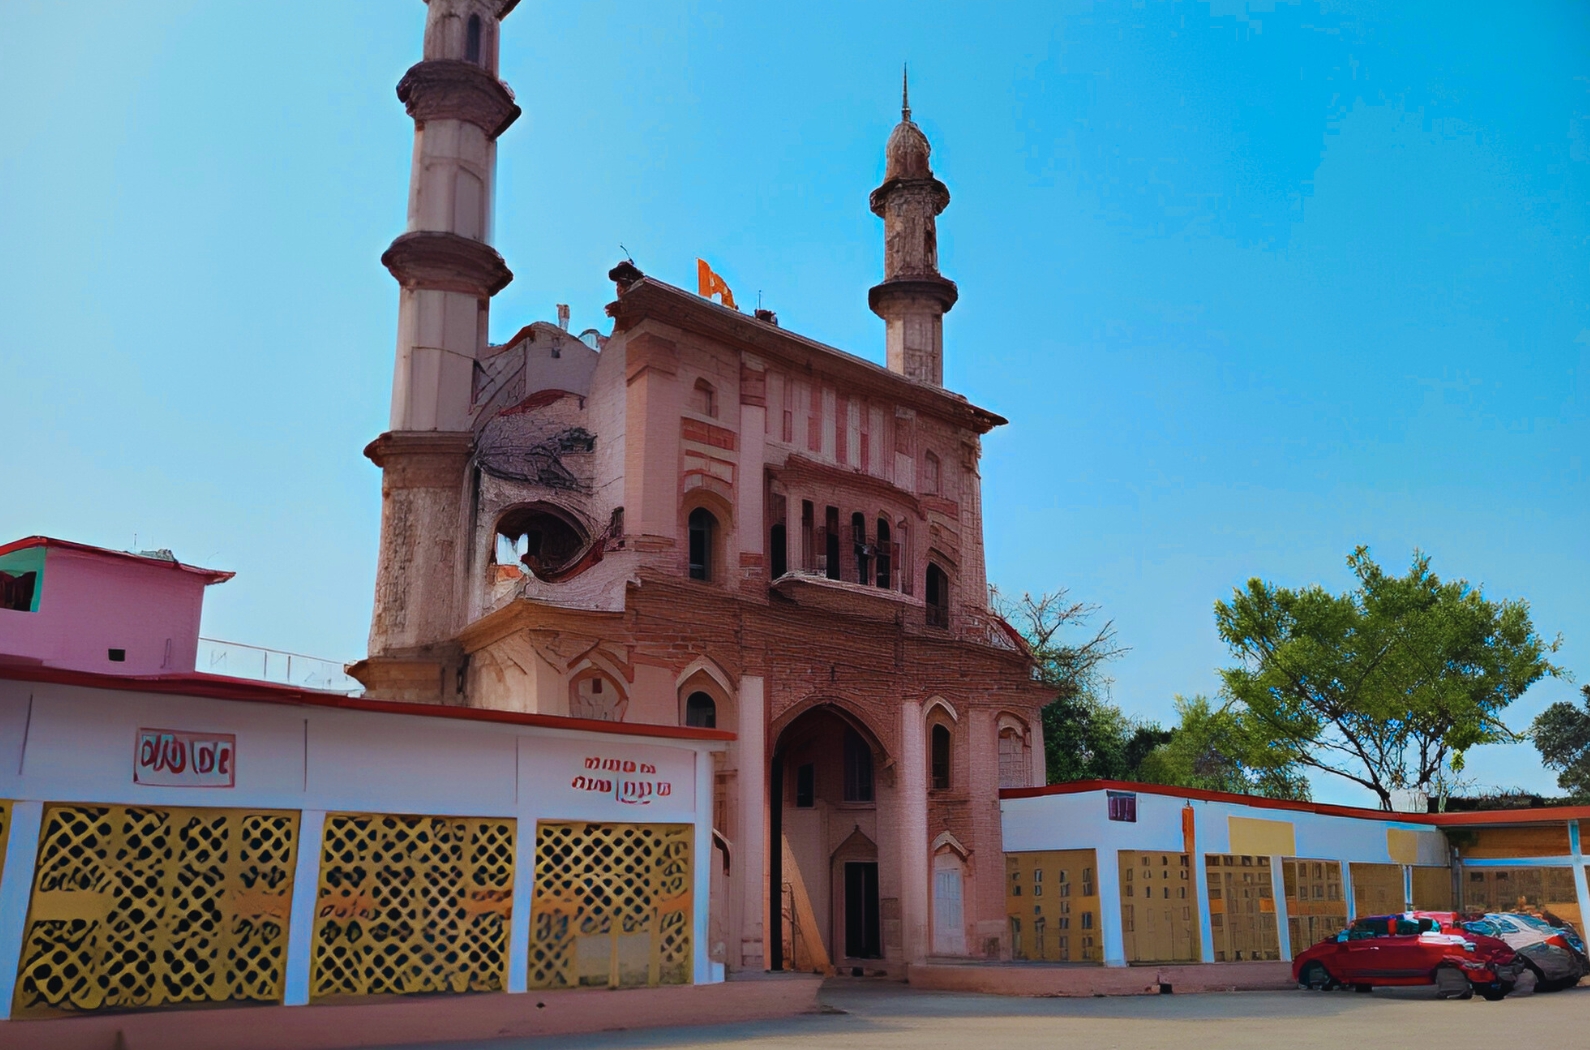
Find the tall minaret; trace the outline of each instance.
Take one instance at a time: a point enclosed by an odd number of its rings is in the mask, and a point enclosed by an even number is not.
[[[885,280],[869,290],[869,307],[886,322],[888,369],[917,380],[942,386],[942,316],[955,305],[958,295],[955,284],[939,274],[935,219],[949,203],[949,190],[934,176],[929,165],[930,146],[924,134],[911,119],[907,84],[902,76],[902,119],[887,139],[885,180],[870,196],[871,210],[885,221]]]
[[[472,448],[471,407],[474,364],[486,346],[490,300],[513,276],[490,243],[497,139],[521,113],[510,90],[497,77],[500,21],[518,0],[429,0],[422,61],[405,72],[396,89],[415,125],[406,229],[381,257],[401,288],[390,426],[365,452],[384,471],[381,539],[368,659],[349,668],[376,697],[458,703],[461,699],[462,653],[454,639],[461,628],[468,529],[466,473]]]

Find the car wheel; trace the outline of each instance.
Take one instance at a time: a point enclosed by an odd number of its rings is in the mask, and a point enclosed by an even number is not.
[[[1352,986],[1355,993],[1371,993],[1373,990],[1372,986],[1367,984],[1355,984]]]
[[[1481,994],[1486,1001],[1494,1002],[1503,1000],[1507,994],[1507,990],[1499,981],[1480,987]]]
[[[1310,962],[1303,969],[1300,975],[1299,986],[1305,989],[1315,991],[1325,991],[1331,989],[1336,983],[1320,962]]]
[[[1434,981],[1439,998],[1467,1000],[1472,998],[1474,991],[1473,986],[1465,975],[1455,967],[1443,965],[1437,968]]]

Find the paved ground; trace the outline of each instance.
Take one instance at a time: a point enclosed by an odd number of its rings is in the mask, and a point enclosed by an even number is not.
[[[1590,1046],[1590,984],[1564,992],[1511,998],[1501,1002],[1436,1000],[1431,989],[1379,990],[1371,994],[1268,992],[1077,999],[1032,999],[913,991],[902,985],[836,979],[824,988],[822,998],[829,1012],[773,1022],[603,1033],[598,1035],[428,1045],[426,1050],[617,1050],[621,1048],[808,1050],[856,1049],[943,1050],[1249,1050],[1376,1050],[1420,1046],[1436,1050],[1508,1050],[1519,1045],[1568,1048]]]

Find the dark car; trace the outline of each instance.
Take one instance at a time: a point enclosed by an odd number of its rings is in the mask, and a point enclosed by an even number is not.
[[[1408,913],[1363,917],[1337,935],[1298,954],[1293,960],[1293,975],[1301,987],[1317,990],[1346,987],[1365,992],[1379,986],[1435,985],[1442,998],[1470,999],[1477,989],[1488,1000],[1501,999],[1514,985],[1526,966],[1515,950],[1499,939],[1462,930],[1449,915]]]
[[[1590,961],[1585,958],[1583,942],[1571,927],[1556,926],[1539,917],[1523,913],[1488,913],[1478,916],[1464,916],[1460,924],[1466,932],[1500,939],[1518,952],[1535,976],[1538,990],[1549,992],[1574,987],[1590,970]]]

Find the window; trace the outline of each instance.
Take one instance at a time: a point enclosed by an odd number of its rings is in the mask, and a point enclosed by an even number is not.
[[[465,60],[472,63],[480,64],[482,47],[482,23],[478,14],[471,14],[466,23]]]
[[[923,481],[922,490],[925,494],[939,495],[941,491],[941,466],[939,458],[933,452],[926,452],[924,459]]]
[[[780,521],[772,526],[770,533],[770,577],[776,580],[788,573],[786,528],[784,522]]]
[[[839,513],[836,507],[827,507],[825,518],[825,565],[827,578],[837,580],[841,578],[840,557]]]
[[[15,574],[0,571],[0,609],[27,612],[34,611],[36,607],[34,600],[37,577],[37,571],[20,572]]]
[[[926,619],[928,626],[947,628],[949,624],[949,583],[947,575],[937,564],[929,563],[926,573],[925,584]]]
[[[768,514],[771,525],[769,531],[768,560],[771,579],[777,579],[788,573],[787,501],[785,495],[771,491],[768,496]]]
[[[948,726],[939,723],[933,725],[930,730],[931,780],[931,787],[938,790],[948,790],[951,783],[951,733]]]
[[[866,519],[860,512],[852,515],[851,526],[854,549],[854,558],[857,575],[857,582],[864,585],[870,583],[870,571],[872,560],[872,548],[866,544]]]
[[[874,802],[873,779],[873,756],[870,746],[855,730],[846,728],[843,746],[844,780],[844,802]]]
[[[712,697],[704,692],[698,691],[690,694],[687,698],[685,708],[685,725],[690,727],[705,728],[716,728],[716,705]]]
[[[805,763],[796,768],[796,784],[795,795],[797,808],[813,808],[815,801],[815,765],[811,763]]]
[[[713,418],[717,418],[717,401],[714,388],[704,379],[698,379],[694,385],[691,397],[690,408],[693,412]]]
[[[579,556],[587,545],[585,534],[567,517],[544,504],[509,510],[498,522],[494,559],[497,565],[518,567],[540,576],[565,567]]]
[[[590,673],[575,682],[569,712],[572,717],[606,721],[622,721],[624,697],[615,684],[598,673]]]
[[[1007,726],[1000,729],[998,740],[999,770],[999,784],[1000,788],[1032,786],[1024,735],[1015,727]]]
[[[816,569],[816,531],[814,523],[814,508],[812,502],[808,500],[803,500],[801,506],[801,555],[802,559],[801,567],[809,571]]]
[[[879,518],[876,524],[876,586],[883,589],[891,589],[891,569],[895,559],[891,544],[891,533],[887,519]]]
[[[1135,792],[1107,791],[1108,820],[1112,821],[1129,822],[1136,822],[1137,810],[1136,804],[1137,800]]]
[[[689,574],[690,579],[711,581],[717,520],[708,510],[698,507],[690,512],[688,520]]]

